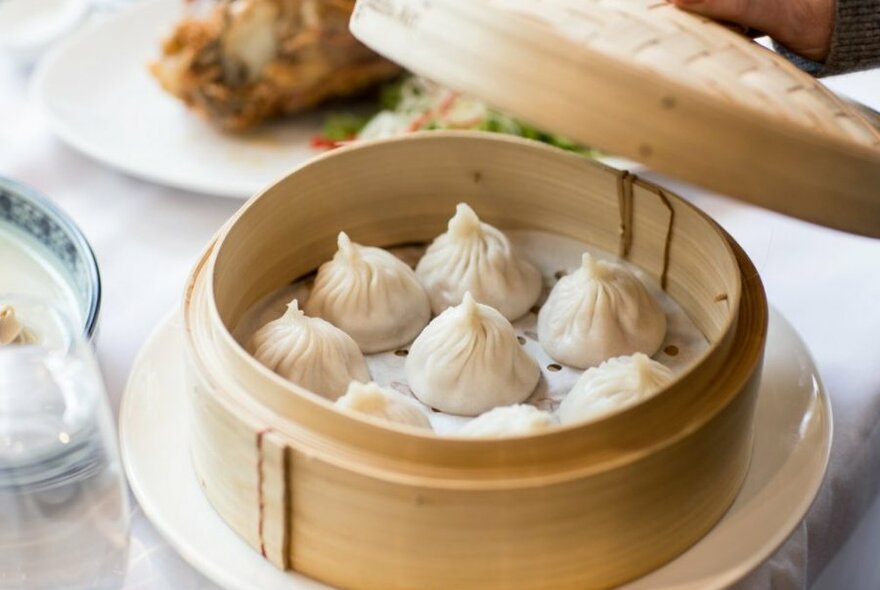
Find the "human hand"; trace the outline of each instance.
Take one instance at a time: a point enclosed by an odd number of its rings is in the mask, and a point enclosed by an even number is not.
[[[835,17],[835,0],[669,0],[680,8],[712,18],[731,22],[761,31],[791,51],[813,61],[822,62],[828,57]]]

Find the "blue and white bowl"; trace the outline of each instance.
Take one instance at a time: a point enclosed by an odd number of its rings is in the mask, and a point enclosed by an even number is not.
[[[101,298],[101,280],[96,260],[92,249],[80,230],[66,214],[48,199],[37,191],[12,180],[0,177],[0,232],[7,228],[18,237],[33,243],[34,248],[68,285],[75,296],[84,335],[90,340],[94,337],[97,327]]]

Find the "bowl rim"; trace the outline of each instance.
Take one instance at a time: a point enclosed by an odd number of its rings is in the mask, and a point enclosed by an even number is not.
[[[80,228],[64,210],[47,196],[38,190],[6,176],[0,175],[0,186],[14,192],[28,200],[47,213],[66,231],[77,249],[83,256],[92,292],[89,300],[87,313],[82,325],[83,333],[90,342],[95,337],[102,301],[102,284],[100,271],[94,251]]]

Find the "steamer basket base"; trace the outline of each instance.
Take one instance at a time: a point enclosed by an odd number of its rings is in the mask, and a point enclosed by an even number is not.
[[[757,405],[755,451],[742,491],[727,514],[702,540],[676,560],[623,587],[627,590],[700,589],[725,588],[751,572],[781,545],[807,512],[818,490],[826,470],[832,430],[831,410],[826,392],[808,350],[787,321],[775,310],[771,315],[762,382]],[[120,433],[123,461],[133,491],[146,517],[187,562],[215,583],[226,590],[316,590],[330,587],[296,573],[279,571],[244,542],[215,513],[201,491],[186,451],[188,402],[186,397],[180,317],[176,312],[162,323],[142,350],[129,379],[120,411]]]

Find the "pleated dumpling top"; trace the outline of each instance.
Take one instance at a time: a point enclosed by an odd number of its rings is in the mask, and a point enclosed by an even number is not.
[[[413,343],[405,364],[405,372],[409,386],[420,401],[437,410],[458,415],[476,416],[497,406],[520,403],[530,396],[540,377],[540,370],[536,361],[528,355],[518,341],[511,323],[496,310],[487,305],[477,303],[469,293],[465,293],[462,303],[443,312],[431,322]]]
[[[546,431],[558,422],[552,414],[527,404],[514,405],[497,407],[479,416],[467,424],[458,431],[458,435],[481,438],[497,438],[535,434]]]
[[[330,399],[336,399],[344,393],[352,380],[366,382],[371,379],[365,358],[355,342],[349,335],[321,318],[308,317],[299,309],[297,300],[293,300],[281,317],[266,324],[255,333],[247,347],[250,353],[260,362],[281,376],[302,387]]]
[[[366,415],[386,421],[420,428],[431,429],[431,425],[426,414],[416,401],[394,390],[380,386],[374,382],[366,383],[352,381],[349,385],[345,394],[335,401],[335,405],[342,410]]]
[[[308,315],[323,318],[349,334],[365,354],[390,350],[400,347],[412,341],[432,317],[428,297],[412,269],[393,254],[381,248],[365,246],[352,242],[344,231],[338,234],[338,249],[333,258],[320,267],[304,310]]]
[[[462,302],[465,292],[469,292],[477,302],[493,307],[509,320],[513,321],[526,314],[540,296],[542,284],[540,272],[530,263],[519,256],[504,233],[488,224],[481,222],[476,213],[466,204],[462,203],[457,206],[455,216],[448,222],[448,230],[433,241],[416,267],[415,273],[427,291],[435,314]]]
[[[666,316],[661,306],[636,276],[622,265],[613,262],[598,260],[586,252],[582,258],[582,265],[575,272],[560,279],[553,289],[538,315],[538,335],[540,343],[549,356],[560,363],[581,369],[597,365],[610,358],[638,353],[654,355],[664,341],[666,330]]]
[[[622,410],[647,399],[674,380],[672,371],[664,365],[642,354],[609,359],[597,367],[590,368],[581,376],[572,389],[562,401],[556,413],[561,423],[566,424],[599,418]]]

